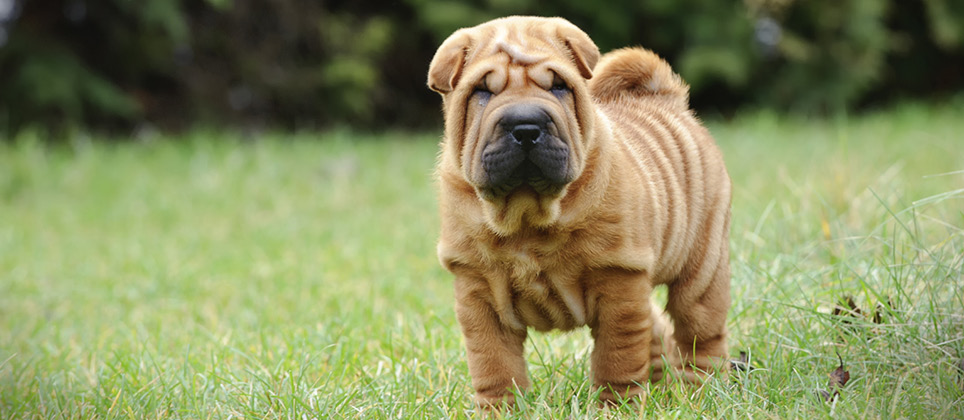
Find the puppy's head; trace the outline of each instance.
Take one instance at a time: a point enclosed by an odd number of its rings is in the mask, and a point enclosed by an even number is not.
[[[428,86],[443,95],[446,126],[446,137],[440,170],[456,172],[473,187],[482,201],[489,224],[499,232],[509,233],[525,222],[538,226],[547,226],[559,217],[559,204],[568,184],[578,178],[584,169],[588,135],[591,131],[593,110],[586,83],[599,56],[599,51],[586,34],[562,18],[509,17],[454,32],[439,48],[429,68]]]

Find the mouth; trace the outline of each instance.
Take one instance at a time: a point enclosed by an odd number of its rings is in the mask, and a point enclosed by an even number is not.
[[[486,179],[481,189],[486,196],[493,198],[501,198],[523,187],[529,187],[539,195],[556,195],[571,181],[569,167],[569,147],[560,136],[551,118],[538,107],[526,106],[516,106],[505,113],[497,127],[497,137],[488,143],[482,154],[482,166]]]
[[[556,163],[550,170],[554,176],[547,176],[544,169],[531,159],[527,157],[515,166],[511,163],[517,159],[507,159],[500,161],[490,156],[486,156],[491,158],[483,160],[483,165],[488,176],[488,181],[482,188],[488,196],[495,198],[504,197],[517,190],[529,187],[539,195],[555,195],[569,182],[563,176],[555,175],[560,172],[565,172],[567,166],[564,158]]]

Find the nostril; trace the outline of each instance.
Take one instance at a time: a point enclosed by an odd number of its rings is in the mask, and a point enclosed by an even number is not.
[[[530,149],[539,142],[539,139],[542,133],[542,129],[538,125],[532,124],[521,124],[516,126],[512,129],[511,134],[515,141],[521,145],[526,150]]]

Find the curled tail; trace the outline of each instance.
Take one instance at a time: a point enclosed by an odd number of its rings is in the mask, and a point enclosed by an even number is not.
[[[627,95],[634,97],[662,97],[679,102],[683,107],[688,107],[688,92],[689,88],[671,68],[667,62],[651,51],[641,48],[625,48],[613,51],[603,56],[595,69],[593,77],[589,81],[590,92],[595,99],[602,101],[608,101]]]

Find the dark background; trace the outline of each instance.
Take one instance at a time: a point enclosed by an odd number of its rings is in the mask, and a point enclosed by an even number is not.
[[[139,128],[174,132],[202,125],[285,130],[345,128],[368,130],[437,128],[441,122],[438,96],[425,88],[425,72],[436,47],[454,30],[500,16],[522,14],[565,17],[585,30],[603,51],[638,44],[656,50],[691,84],[692,104],[704,116],[725,118],[743,109],[769,108],[791,113],[822,115],[867,110],[901,101],[943,101],[960,94],[964,83],[964,0],[667,0],[594,2],[583,0],[481,0],[462,2],[443,0],[360,1],[268,0],[264,1],[198,0],[0,0],[0,131],[6,138],[27,127],[53,131],[77,128],[123,134]]]

